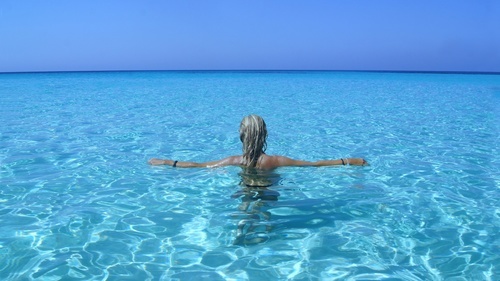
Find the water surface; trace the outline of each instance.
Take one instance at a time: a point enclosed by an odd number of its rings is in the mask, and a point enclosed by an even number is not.
[[[187,280],[200,278],[242,280],[493,280],[500,275],[499,132],[500,75],[399,73],[316,72],[111,72],[103,73],[0,74],[0,280]],[[368,167],[281,168],[271,175],[272,186],[250,191],[242,187],[242,170],[234,167],[215,169],[176,169],[169,167],[151,167],[145,163],[152,157],[194,161],[207,161],[241,153],[237,126],[243,117],[252,113],[263,116],[269,129],[268,152],[306,160],[364,157],[372,164]]]

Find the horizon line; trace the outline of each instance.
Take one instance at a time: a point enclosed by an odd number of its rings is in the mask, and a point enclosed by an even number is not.
[[[329,69],[167,69],[163,70],[59,70],[37,71],[0,71],[0,74],[34,74],[41,73],[39,74],[48,73],[95,73],[116,72],[114,73],[123,72],[359,72],[382,73],[418,73],[441,74],[482,74],[499,75],[500,71],[459,71],[437,70],[351,70]]]

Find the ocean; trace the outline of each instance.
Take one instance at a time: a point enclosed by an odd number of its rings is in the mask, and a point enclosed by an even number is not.
[[[0,74],[0,280],[208,280],[498,280],[500,273],[500,74],[303,71],[166,71],[162,72],[89,72]],[[266,121],[269,134],[267,153],[305,160],[364,157],[371,166],[301,167],[279,168],[272,172],[276,183],[265,190],[269,197],[244,196],[239,166],[211,169],[185,169],[148,165],[147,160],[154,157],[184,161],[210,161],[242,153],[238,130],[241,119],[248,114],[259,114]]]

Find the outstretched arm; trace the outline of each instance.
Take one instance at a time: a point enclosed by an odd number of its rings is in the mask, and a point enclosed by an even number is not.
[[[335,160],[321,160],[313,162],[308,161],[296,160],[287,157],[281,156],[275,156],[277,161],[278,166],[322,166],[345,165],[351,165],[364,166],[368,165],[365,159],[361,158],[343,158]]]
[[[230,165],[234,166],[241,165],[241,156],[231,156],[224,159],[200,163],[196,162],[177,161],[166,159],[161,159],[153,158],[148,161],[149,164],[154,165],[168,165],[173,167],[186,168],[194,168],[198,167],[202,168],[204,167],[208,168],[226,166],[230,166]]]

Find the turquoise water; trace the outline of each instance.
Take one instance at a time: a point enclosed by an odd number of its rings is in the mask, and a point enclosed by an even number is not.
[[[395,73],[318,72],[112,72],[92,73],[0,74],[0,279],[9,280],[215,280],[497,280],[500,275],[500,180],[499,127],[500,75]],[[251,112],[263,116],[269,129],[268,153],[309,160],[364,156],[372,165],[367,167],[279,168],[272,176],[276,184],[261,192],[267,195],[258,200],[242,190],[240,168],[198,169],[179,169],[149,166],[146,161],[152,157],[198,161],[207,161],[241,153],[238,132],[240,119]]]

